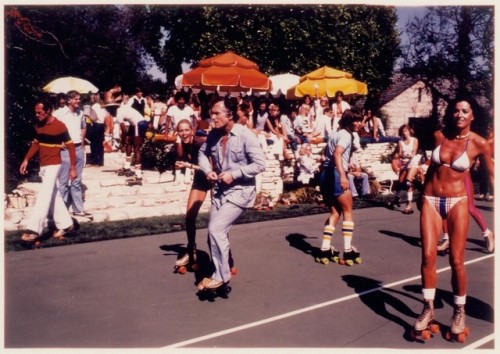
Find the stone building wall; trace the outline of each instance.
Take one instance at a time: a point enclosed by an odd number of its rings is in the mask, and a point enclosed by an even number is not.
[[[399,127],[409,122],[409,118],[426,118],[430,116],[432,112],[432,98],[431,93],[423,81],[418,81],[412,86],[381,107],[380,110],[382,118],[385,123],[385,129],[388,136],[397,136]]]

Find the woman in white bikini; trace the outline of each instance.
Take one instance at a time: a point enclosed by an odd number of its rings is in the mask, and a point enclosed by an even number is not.
[[[420,224],[422,248],[422,261],[421,268],[424,305],[422,313],[415,322],[414,328],[416,332],[426,330],[434,320],[434,300],[437,283],[436,265],[437,251],[437,246],[442,229],[443,222],[447,222],[450,236],[450,250],[449,254],[452,273],[452,286],[454,297],[454,310],[451,322],[451,334],[460,340],[467,331],[465,325],[466,279],[466,271],[464,263],[465,253],[465,247],[469,225],[469,213],[466,190],[464,181],[473,162],[479,155],[483,155],[491,182],[494,182],[494,168],[491,149],[486,140],[477,134],[471,131],[471,123],[474,119],[474,112],[472,106],[476,102],[469,99],[459,98],[450,106],[451,114],[447,114],[444,129],[434,133],[435,147],[431,157],[432,163],[427,172],[424,185]]]

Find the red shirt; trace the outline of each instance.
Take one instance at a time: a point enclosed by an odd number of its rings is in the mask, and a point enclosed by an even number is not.
[[[37,135],[32,143],[30,148],[26,155],[25,159],[28,160],[32,158],[38,151],[39,153],[41,166],[56,165],[61,164],[61,158],[60,154],[63,142],[68,149],[70,157],[71,165],[75,166],[76,159],[75,148],[64,123],[54,118],[52,122],[36,128]]]

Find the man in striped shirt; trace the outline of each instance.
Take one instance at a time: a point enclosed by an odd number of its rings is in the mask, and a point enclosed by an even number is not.
[[[25,176],[27,172],[28,161],[38,153],[40,162],[40,175],[42,179],[42,184],[36,200],[36,204],[27,222],[26,229],[22,236],[22,240],[29,242],[36,242],[43,230],[45,222],[50,210],[52,210],[55,224],[57,229],[52,236],[58,239],[64,239],[64,235],[74,229],[73,221],[58,189],[58,177],[61,164],[61,157],[60,153],[63,145],[68,149],[70,158],[70,179],[72,180],[77,176],[75,147],[70,137],[66,126],[52,115],[53,109],[51,102],[45,99],[39,99],[34,108],[37,121],[36,128],[36,136],[20,166],[19,172]]]

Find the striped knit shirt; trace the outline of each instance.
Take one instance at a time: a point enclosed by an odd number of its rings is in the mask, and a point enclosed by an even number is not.
[[[61,158],[60,154],[63,142],[68,149],[70,157],[71,165],[75,166],[76,157],[74,145],[70,137],[67,129],[64,123],[54,118],[54,119],[51,123],[47,123],[42,126],[36,128],[37,137],[33,141],[29,150],[26,155],[25,159],[30,160],[39,151],[40,165],[43,166],[56,165],[61,164]]]

